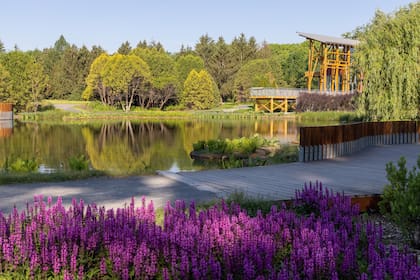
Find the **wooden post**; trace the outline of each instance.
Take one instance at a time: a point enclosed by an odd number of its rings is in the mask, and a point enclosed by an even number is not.
[[[270,100],[270,113],[273,113],[274,109],[274,100],[273,96]]]

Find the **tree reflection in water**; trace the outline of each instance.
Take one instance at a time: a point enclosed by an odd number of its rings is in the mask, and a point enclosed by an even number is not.
[[[237,120],[233,121],[207,120],[183,121],[176,120],[172,121],[131,121],[83,124],[75,125],[32,123],[17,123],[13,129],[13,134],[6,137],[0,138],[0,168],[4,166],[5,160],[13,158],[34,159],[45,168],[62,169],[68,168],[68,159],[74,156],[85,155],[90,161],[92,168],[110,173],[114,175],[151,174],[158,170],[168,170],[172,168],[184,170],[198,169],[207,167],[194,165],[189,155],[192,150],[193,143],[203,140],[232,138],[252,136],[257,133],[263,136],[284,139],[287,143],[293,138],[295,142],[297,138],[296,124],[291,120],[272,121],[268,120]]]

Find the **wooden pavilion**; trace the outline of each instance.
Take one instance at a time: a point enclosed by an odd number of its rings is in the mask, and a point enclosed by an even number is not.
[[[356,84],[352,82],[353,78],[351,72],[351,57],[354,47],[358,45],[360,41],[350,39],[334,37],[316,34],[298,32],[299,35],[309,40],[308,70],[305,74],[307,81],[307,90],[311,90],[315,79],[318,79],[319,90],[323,92],[328,91],[333,92],[337,91],[348,92],[356,89]]]

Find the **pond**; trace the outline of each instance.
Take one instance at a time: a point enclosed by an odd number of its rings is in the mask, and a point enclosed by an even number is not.
[[[52,172],[62,169],[68,169],[68,160],[72,157],[84,155],[90,162],[91,168],[115,175],[134,175],[151,174],[158,170],[197,170],[207,168],[194,162],[189,155],[192,150],[193,144],[201,140],[249,137],[256,134],[269,138],[277,138],[282,143],[296,143],[298,139],[298,126],[292,118],[281,120],[244,120],[228,121],[224,120],[164,121],[132,121],[79,124],[58,124],[15,122],[12,129],[10,124],[3,125],[0,129],[0,169],[17,159],[30,160],[36,160],[40,172]]]

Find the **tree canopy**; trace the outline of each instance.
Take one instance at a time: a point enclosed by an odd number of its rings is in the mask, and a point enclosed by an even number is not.
[[[204,70],[202,70],[199,72],[193,69],[188,76],[184,84],[184,90],[181,99],[181,103],[186,107],[190,109],[209,109],[214,107],[218,104],[220,99],[220,95],[216,85],[214,81],[208,72]]]
[[[222,36],[215,40],[206,34],[200,37],[194,47],[182,46],[178,53],[171,54],[166,52],[161,42],[140,40],[134,49],[128,41],[123,42],[115,53],[107,53],[99,46],[94,46],[90,49],[84,46],[79,47],[67,41],[62,34],[50,48],[24,52],[17,49],[7,52],[0,41],[0,63],[3,67],[1,74],[1,82],[3,90],[2,99],[7,99],[14,103],[17,110],[35,110],[41,99],[98,100],[107,105],[118,106],[127,110],[133,105],[145,108],[164,108],[170,105],[183,104],[185,82],[193,69],[197,74],[194,79],[212,80],[211,84],[216,86],[217,90],[211,90],[216,96],[203,106],[207,108],[221,101],[240,100],[246,100],[240,96],[246,97],[250,86],[266,85],[295,87],[300,85],[306,68],[305,59],[302,55],[300,44],[293,44],[289,46],[264,44],[259,45],[254,37],[247,37],[241,34],[228,43]],[[120,70],[124,69],[130,73],[135,67],[131,59],[126,57],[131,55],[140,58],[143,63],[142,82],[136,85],[128,82],[128,76]],[[261,67],[261,58],[266,60],[266,66]],[[119,64],[118,68],[111,68],[111,64]],[[123,80],[117,85],[117,75]],[[123,92],[121,84],[129,86]],[[25,104],[32,104],[27,109]],[[238,88],[242,89],[238,95]],[[127,93],[129,98],[123,97]]]
[[[357,48],[355,54],[358,71],[362,72],[364,77],[363,93],[359,97],[358,102],[359,111],[372,120],[390,120],[413,119],[419,117],[420,98],[420,1],[398,10],[395,14],[386,15],[378,10],[372,22],[357,32],[361,43]]]

